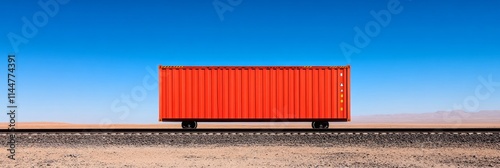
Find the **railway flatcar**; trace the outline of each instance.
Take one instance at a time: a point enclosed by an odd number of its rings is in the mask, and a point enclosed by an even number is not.
[[[350,111],[350,66],[223,66],[169,66],[159,65],[159,121],[165,122],[180,121],[183,129],[195,129],[198,122],[310,122],[313,129],[327,129],[330,122],[347,122],[351,120]]]

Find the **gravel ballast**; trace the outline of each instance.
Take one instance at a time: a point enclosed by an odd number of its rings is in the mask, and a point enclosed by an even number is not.
[[[29,145],[50,146],[54,144],[69,145],[133,145],[138,146],[147,145],[191,146],[194,145],[218,145],[222,146],[241,145],[257,145],[272,146],[276,145],[297,146],[352,146],[384,147],[388,146],[401,147],[420,147],[423,145],[433,147],[474,147],[479,146],[500,149],[500,133],[492,134],[472,134],[468,135],[454,134],[387,134],[383,135],[379,134],[348,134],[290,135],[250,135],[246,134],[240,135],[234,135],[230,134],[226,135],[171,135],[132,135],[128,134],[118,135],[53,135],[17,135],[17,143],[21,146]]]

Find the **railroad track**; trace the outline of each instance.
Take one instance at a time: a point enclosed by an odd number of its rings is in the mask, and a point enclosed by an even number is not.
[[[323,134],[378,134],[382,135],[389,134],[458,134],[462,135],[479,134],[500,134],[500,128],[350,128],[328,129],[137,129],[125,129],[119,128],[121,129],[17,129],[14,131],[4,129],[0,130],[0,135],[6,135],[11,133],[25,135],[58,135],[62,134],[79,135],[159,135],[159,134],[163,135],[167,134],[174,135],[227,135],[229,134],[234,135],[238,134],[253,135],[300,135]]]

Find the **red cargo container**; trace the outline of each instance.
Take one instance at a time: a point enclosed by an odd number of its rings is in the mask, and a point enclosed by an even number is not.
[[[235,67],[231,66],[163,66],[159,65],[159,121],[182,121],[182,128],[196,128],[197,121],[217,122],[228,121],[234,122],[249,121],[313,121],[312,128],[328,128],[328,121],[350,121],[350,66],[289,66],[285,67],[269,66],[241,66]]]

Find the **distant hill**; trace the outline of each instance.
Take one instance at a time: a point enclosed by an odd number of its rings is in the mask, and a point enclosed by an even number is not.
[[[358,116],[352,116],[352,122],[357,123],[434,123],[445,124],[468,123],[500,123],[500,110],[489,110],[487,111],[472,112],[456,111],[441,111],[430,113],[422,113],[392,114],[374,115]]]

